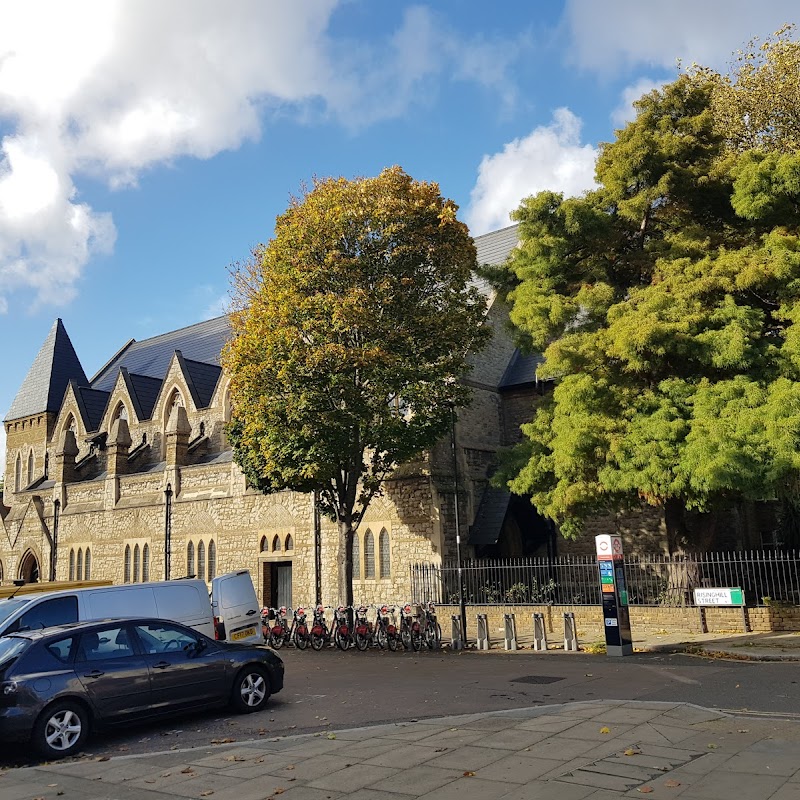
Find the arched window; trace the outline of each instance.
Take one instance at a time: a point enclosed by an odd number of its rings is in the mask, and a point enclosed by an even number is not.
[[[198,543],[197,550],[197,577],[201,579],[205,579],[205,546],[202,541]]]
[[[3,580],[4,571],[2,561],[0,561],[0,584],[2,584]]]
[[[114,416],[114,421],[119,420],[124,420],[127,422],[129,419],[127,409],[123,403],[119,403],[116,409]]]
[[[136,544],[134,548],[133,559],[133,582],[136,583],[140,581],[141,552],[138,544]]]
[[[49,452],[45,452],[43,476],[46,480],[49,476]]]
[[[68,576],[70,581],[75,581],[75,553],[74,549],[70,549],[69,556],[69,569]]]
[[[83,580],[83,551],[80,547],[77,552],[76,567],[76,580],[79,581]]]
[[[272,546],[272,551],[276,552],[281,550],[281,541],[278,535],[276,534],[273,539]]]
[[[181,394],[179,390],[175,389],[172,393],[166,406],[166,412],[165,425],[175,409],[184,406],[184,402]]]
[[[259,548],[260,552],[267,552],[268,550],[268,543],[267,538],[266,536],[262,536]]]
[[[21,455],[22,454],[18,453],[15,466],[15,492],[21,491],[22,485],[22,462]]]
[[[27,467],[27,484],[29,485],[33,482],[34,474],[34,458],[33,449],[29,453]]]
[[[207,572],[208,576],[208,582],[211,582],[216,576],[216,547],[215,542],[211,540],[208,546],[208,568]]]
[[[142,564],[142,582],[149,582],[150,560],[150,549],[148,544],[143,545]]]
[[[77,423],[75,417],[71,414],[67,419],[64,428],[65,432],[67,430],[71,430],[77,439]]]
[[[124,554],[124,583],[131,583],[131,549],[129,545],[126,544]]]
[[[84,557],[84,579],[88,581],[91,579],[91,552],[89,547],[87,547]]]
[[[364,575],[365,579],[375,579],[375,555],[374,538],[371,531],[368,528],[364,535]]]
[[[382,529],[379,535],[380,576],[382,578],[389,578],[391,574],[390,553],[390,546],[389,537],[386,529]]]
[[[361,579],[360,539],[358,533],[353,533],[353,549],[352,553],[353,567],[353,579]]]
[[[293,538],[290,533],[286,538],[285,547],[285,551],[289,551],[293,550],[294,546],[293,542]]]
[[[192,541],[189,541],[187,545],[186,558],[186,570],[188,576],[195,576],[195,557],[194,545]]]

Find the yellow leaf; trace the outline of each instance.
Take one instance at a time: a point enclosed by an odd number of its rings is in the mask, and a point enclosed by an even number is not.
[[[642,751],[638,749],[634,748],[629,748],[624,751],[624,755],[627,756],[633,756],[639,754],[641,754]]]
[[[652,787],[646,785],[644,786],[638,787],[637,790],[641,793],[651,793],[654,791]]]
[[[610,728],[606,726],[602,727],[601,727],[599,732],[602,734],[610,734]]]
[[[474,777],[475,775],[476,774],[472,771],[465,771],[463,774],[464,777]]]

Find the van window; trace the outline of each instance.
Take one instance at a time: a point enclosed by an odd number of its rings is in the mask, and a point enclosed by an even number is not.
[[[10,627],[7,632],[13,631],[35,630],[78,621],[78,603],[76,595],[64,595],[41,601],[20,616]]]
[[[6,621],[22,608],[30,604],[33,599],[29,596],[9,598],[0,600],[0,629],[4,625]],[[2,631],[6,633],[11,631]]]

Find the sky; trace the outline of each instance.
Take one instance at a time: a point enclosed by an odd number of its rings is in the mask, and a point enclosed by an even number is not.
[[[677,60],[725,69],[733,53],[755,35],[764,38],[788,22],[800,22],[796,0],[673,0],[669,4],[634,0],[510,0],[492,5],[482,0],[440,0],[434,3],[378,2],[367,0],[226,0],[4,0],[0,6],[0,419],[4,416],[55,319],[61,317],[89,378],[131,337],[139,340],[225,313],[231,267],[272,236],[275,219],[315,176],[371,176],[395,164],[417,179],[438,182],[474,235],[502,228],[523,198],[547,188],[575,196],[592,187],[597,146],[632,118],[634,99],[677,76]]]

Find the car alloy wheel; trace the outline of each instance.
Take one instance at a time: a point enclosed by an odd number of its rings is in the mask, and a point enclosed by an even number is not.
[[[65,757],[74,753],[81,747],[88,733],[88,716],[82,707],[75,703],[66,701],[55,704],[45,711],[38,721],[34,729],[34,742],[37,748],[45,755],[51,758],[58,758]]]
[[[260,710],[264,706],[270,695],[268,679],[262,668],[251,667],[244,670],[237,679],[234,687],[233,702],[238,710],[247,713]]]

